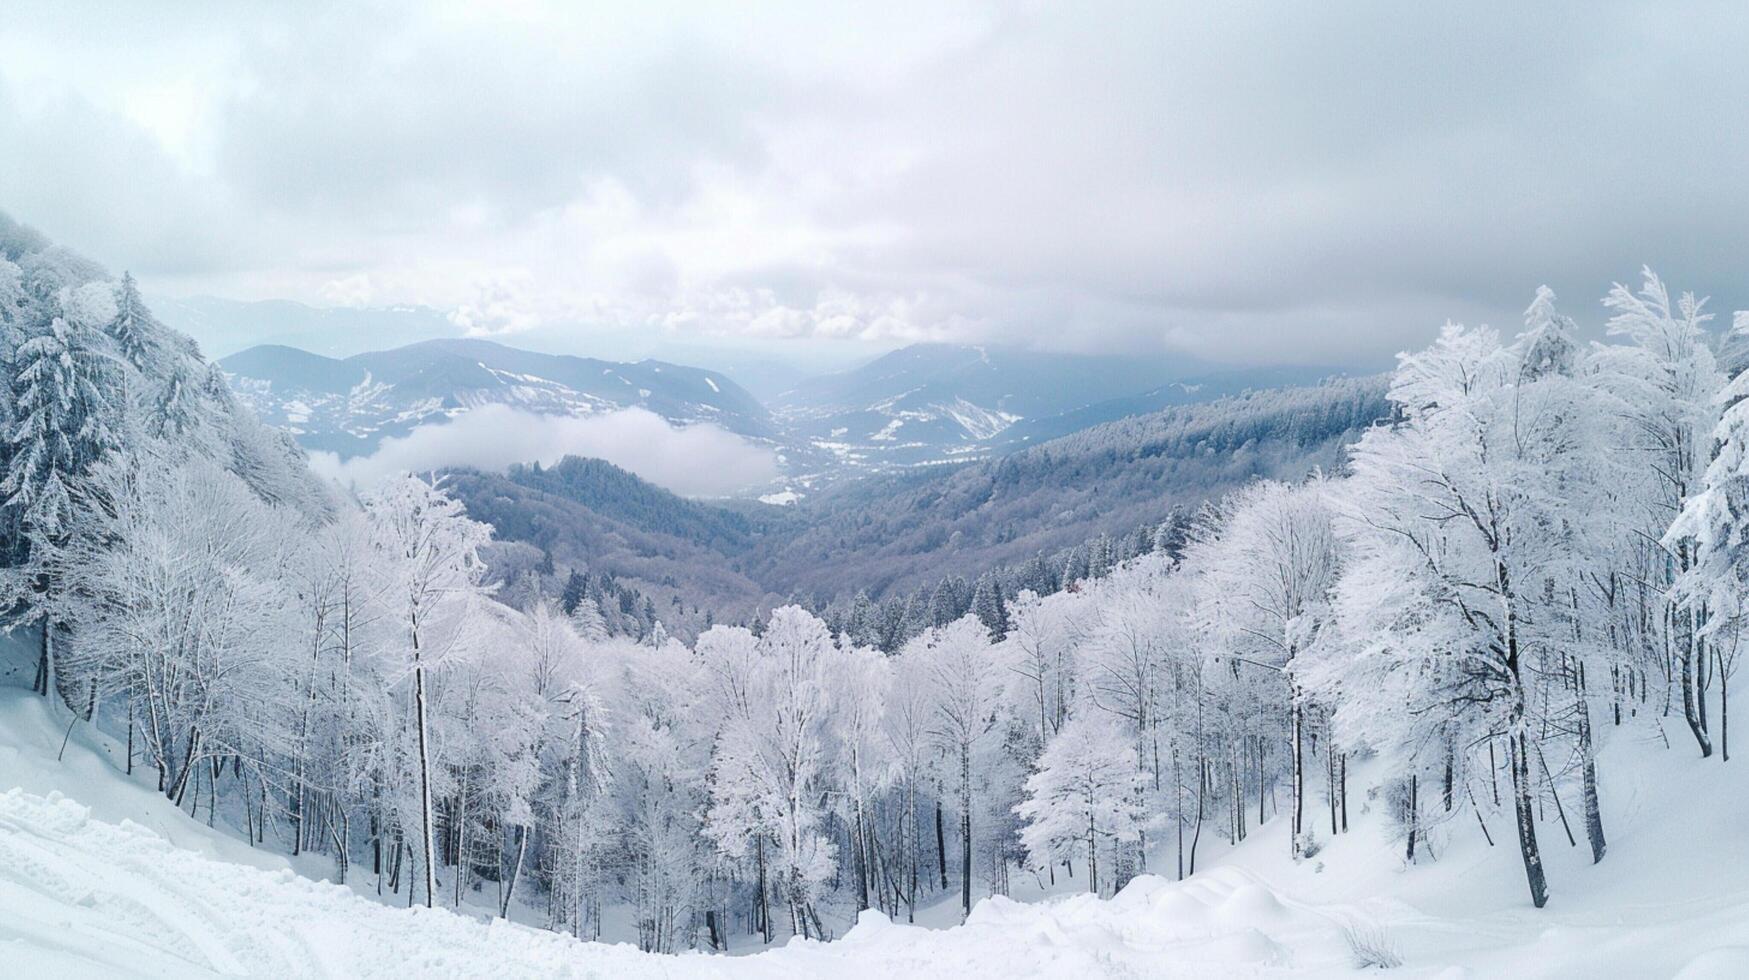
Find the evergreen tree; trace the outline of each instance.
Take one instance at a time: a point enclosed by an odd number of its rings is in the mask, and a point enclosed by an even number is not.
[[[15,425],[8,438],[11,452],[7,472],[0,486],[7,507],[18,510],[22,526],[33,544],[57,542],[65,534],[80,478],[113,442],[107,394],[115,378],[113,363],[94,331],[62,316],[55,316],[45,327],[18,347],[13,383]]]
[[[881,641],[880,618],[879,613],[866,591],[858,591],[845,618],[844,631],[854,645],[865,647],[879,646]]]
[[[156,350],[161,330],[146,307],[131,273],[125,273],[114,294],[116,314],[106,325],[105,330],[113,340],[120,355],[137,370],[145,371]]]
[[[566,616],[574,615],[579,605],[586,598],[587,582],[583,574],[578,569],[572,569],[567,578],[561,594],[561,608]]]
[[[989,630],[992,639],[999,641],[1005,637],[1009,628],[1008,614],[1005,601],[993,575],[988,573],[980,577],[975,588],[970,610],[984,625]]]
[[[1068,589],[1089,577],[1089,560],[1086,546],[1077,546],[1070,551],[1065,560],[1060,577],[1061,588]]]
[[[942,627],[957,620],[962,614],[962,608],[955,593],[952,579],[943,579],[936,588],[930,600],[929,609],[929,626]]]

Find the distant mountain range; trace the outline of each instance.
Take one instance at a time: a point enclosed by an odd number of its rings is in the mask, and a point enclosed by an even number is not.
[[[761,440],[774,440],[778,431],[765,407],[733,381],[720,373],[651,360],[623,363],[573,356],[532,353],[477,339],[445,339],[337,359],[281,345],[260,345],[219,360],[237,393],[264,421],[288,430],[307,448],[335,452],[343,458],[371,453],[384,437],[404,435],[420,425],[439,424],[474,408],[498,403],[542,414],[580,416],[632,407],[644,408],[680,425],[708,421],[735,433]]]
[[[725,373],[652,360],[633,363],[524,351],[486,340],[458,338],[426,341],[337,359],[286,345],[259,345],[219,360],[239,395],[265,421],[290,431],[306,447],[348,457],[371,454],[384,437],[403,436],[420,426],[439,424],[483,405],[502,404],[546,415],[582,416],[631,407],[645,408],[678,425],[708,422],[778,449],[784,471],[780,485],[759,488],[759,494],[774,502],[800,499],[857,476],[990,458],[1119,419],[1260,389],[1315,382],[1333,372],[1312,368],[1213,371],[1185,358],[1053,354],[990,346],[919,344],[888,353],[854,370],[808,378],[773,397],[769,408]]]
[[[957,463],[996,456],[1118,419],[1267,388],[1314,383],[1339,372],[1322,368],[1266,368],[1218,371],[1189,358],[1075,355],[986,346],[919,344],[894,351],[852,371],[812,378],[775,398],[772,409],[801,466],[791,468],[798,483],[812,488],[835,481],[817,479],[804,466],[822,466],[826,477],[847,472],[888,471],[921,465]]]
[[[941,344],[917,344],[892,352],[851,371],[814,378],[777,397],[772,408],[796,441],[823,451],[843,464],[875,468],[958,461],[984,454],[1015,424],[1034,418],[1058,415],[1118,394],[1145,391],[1184,373],[1184,366],[1163,358],[1131,358],[1050,354],[1010,348]]]
[[[149,295],[150,306],[163,323],[191,336],[210,359],[221,359],[258,345],[287,346],[335,358],[391,349],[429,339],[461,338],[466,332],[442,310],[420,305],[321,307],[283,299],[249,301],[197,295],[177,297]],[[518,333],[516,344],[526,349],[568,353],[578,337],[587,337],[592,355],[606,360],[637,361],[650,357],[679,363],[707,365],[732,377],[765,402],[810,377],[846,368],[868,358],[857,354],[858,345],[785,349],[781,340],[749,343],[705,336],[653,338],[630,329],[614,330],[592,325],[554,323],[532,332]]]

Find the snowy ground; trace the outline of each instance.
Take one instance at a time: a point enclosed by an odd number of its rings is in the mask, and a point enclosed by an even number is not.
[[[145,787],[120,779],[105,756],[109,746],[76,730],[58,761],[64,729],[50,721],[43,702],[20,691],[0,691],[0,972],[14,976],[173,975],[744,977],[1125,977],[1331,975],[1353,968],[1346,926],[1381,936],[1403,958],[1402,976],[1633,977],[1741,977],[1749,975],[1749,784],[1740,763],[1699,762],[1683,751],[1622,737],[1607,750],[1604,774],[1611,855],[1593,868],[1583,846],[1571,849],[1552,815],[1540,828],[1554,888],[1550,908],[1530,909],[1506,826],[1492,827],[1500,846],[1489,849],[1469,812],[1430,834],[1434,860],[1407,867],[1376,812],[1350,812],[1354,831],[1297,866],[1286,859],[1282,821],[1273,820],[1238,849],[1204,838],[1205,870],[1183,884],[1144,876],[1111,901],[1061,895],[1034,902],[986,899],[963,926],[941,929],[896,925],[872,913],[836,943],[797,942],[753,956],[650,956],[624,945],[584,944],[536,929],[431,910],[393,908],[295,873],[286,861],[190,820]]]

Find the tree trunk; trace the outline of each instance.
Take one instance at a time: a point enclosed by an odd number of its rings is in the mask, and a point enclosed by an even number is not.
[[[1452,810],[1454,799],[1454,757],[1453,748],[1449,739],[1445,743],[1445,750],[1443,770],[1442,797],[1444,811],[1448,813]]]
[[[935,811],[935,827],[937,843],[940,883],[940,887],[944,891],[949,887],[945,851],[944,818],[941,802],[937,799]]]
[[[470,863],[467,854],[467,779],[464,775],[455,808],[455,858],[454,905],[458,910],[461,906],[464,888],[470,874]]]
[[[1576,841],[1564,812],[1564,808],[1550,770],[1539,746],[1537,750],[1540,767],[1544,770],[1545,778],[1561,824],[1571,846],[1576,848]]]
[[[1405,858],[1408,862],[1413,863],[1415,855],[1415,846],[1418,828],[1418,775],[1412,773],[1409,786],[1406,820],[1408,827],[1408,833]]]
[[[1341,798],[1340,812],[1342,833],[1346,833],[1348,829],[1348,822],[1346,788],[1346,752],[1339,754],[1339,785]]]
[[[1294,702],[1291,709],[1291,742],[1292,818],[1291,825],[1292,835],[1290,854],[1296,858],[1301,854],[1304,806],[1303,709],[1298,702],[1297,692],[1290,695]]]
[[[508,918],[508,909],[513,900],[516,886],[524,861],[527,844],[527,828],[518,824],[517,829],[517,842],[516,857],[507,880],[505,891],[500,910],[501,917]],[[713,942],[714,940],[714,923],[713,925]]]
[[[193,770],[195,755],[199,740],[199,728],[190,729],[183,764],[170,781],[167,794],[180,808]]]
[[[1330,734],[1327,730],[1326,751],[1327,785],[1330,822],[1330,832],[1333,839],[1338,834],[1337,805],[1336,766],[1335,761],[1336,751],[1333,739],[1329,738]]]
[[[869,884],[862,798],[859,794],[856,801],[855,828],[856,841],[854,855],[858,889],[858,912],[870,908],[868,898]]]
[[[1494,743],[1491,739],[1488,744],[1490,764],[1490,779],[1494,806],[1499,808],[1500,802],[1499,788],[1497,776],[1497,761]]]
[[[1535,908],[1544,908],[1548,899],[1546,880],[1538,846],[1531,795],[1531,783],[1528,762],[1528,753],[1524,733],[1520,731],[1512,736],[1509,746],[1509,761],[1512,771],[1512,785],[1515,804],[1517,833],[1531,897]]]
[[[54,675],[55,667],[52,635],[54,627],[46,616],[42,622],[40,641],[40,648],[38,676],[40,680],[40,692],[45,698],[49,697],[56,687]],[[51,698],[51,710],[54,705]]]
[[[719,930],[716,910],[706,910],[706,922],[709,939],[713,952],[726,948]]]
[[[756,838],[757,879],[758,896],[756,911],[762,934],[763,942],[768,946],[773,939],[770,917],[763,839],[762,835]]]
[[[1584,664],[1580,662],[1577,667],[1575,678],[1576,685],[1578,730],[1582,763],[1583,802],[1587,835],[1595,864],[1603,859],[1607,846],[1602,825],[1591,722],[1589,712]]]
[[[1699,693],[1696,689],[1697,648],[1702,641],[1695,634],[1694,614],[1691,608],[1687,613],[1689,620],[1688,636],[1680,646],[1678,667],[1685,719],[1699,747],[1703,758],[1710,757],[1713,751],[1701,711]]]
[[[1716,671],[1720,681],[1721,691],[1720,716],[1721,727],[1720,736],[1721,761],[1729,762],[1728,737],[1728,678],[1729,674],[1722,659],[1722,653],[1715,653],[1719,660]]]
[[[909,781],[907,786],[909,821],[909,869],[907,887],[907,922],[914,922],[916,903],[916,894],[919,877],[919,864],[920,836],[918,829],[918,819],[915,786],[915,779]]]
[[[339,823],[329,821],[336,849],[337,871],[337,884],[346,884],[350,866],[349,844],[350,840],[350,815],[345,811],[341,811]]]
[[[1175,790],[1174,815],[1177,826],[1176,840],[1177,854],[1177,880],[1183,881],[1185,873],[1184,823],[1183,816],[1183,787],[1178,765],[1178,749],[1175,743],[1172,750],[1172,763],[1173,779]]]
[[[1256,740],[1256,762],[1258,797],[1258,818],[1257,823],[1260,828],[1265,821],[1265,794],[1266,788],[1265,765],[1265,741],[1261,735]]]
[[[1098,895],[1098,873],[1096,839],[1096,834],[1092,808],[1089,806],[1089,816],[1087,841],[1089,849],[1089,892]]]
[[[962,917],[969,917],[971,906],[972,850],[971,817],[968,807],[962,814],[961,826],[962,854],[961,872],[962,876]]]
[[[427,907],[433,907],[436,880],[434,859],[435,855],[427,719],[427,708],[424,667],[416,666],[414,672],[417,737],[420,777],[423,864]],[[413,644],[417,652],[417,638]]]
[[[1199,842],[1205,811],[1204,802],[1208,785],[1207,764],[1205,759],[1199,758],[1198,762],[1199,778],[1199,786],[1197,794],[1197,811],[1195,828],[1193,834],[1189,858],[1189,874],[1194,875],[1197,846]]]

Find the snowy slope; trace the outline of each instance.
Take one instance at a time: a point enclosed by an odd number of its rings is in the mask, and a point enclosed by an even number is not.
[[[750,957],[654,956],[625,945],[586,944],[545,931],[437,910],[394,908],[294,873],[286,862],[190,819],[110,767],[106,742],[77,727],[57,761],[65,729],[28,693],[0,691],[0,964],[17,976],[350,976],[855,977],[1324,976],[1351,971],[1345,926],[1380,935],[1402,956],[1404,976],[1749,976],[1749,830],[1742,819],[1749,793],[1740,765],[1690,760],[1681,751],[1624,739],[1607,750],[1605,800],[1613,850],[1597,868],[1566,843],[1552,817],[1541,826],[1555,897],[1542,913],[1528,907],[1514,853],[1486,846],[1471,816],[1461,811],[1429,836],[1437,860],[1406,868],[1374,804],[1350,813],[1354,830],[1298,866],[1287,861],[1283,821],[1272,820],[1237,849],[1203,838],[1205,870],[1182,884],[1144,875],[1110,901],[1065,894],[1030,903],[987,898],[964,925],[941,929],[893,924],[872,913],[835,944],[800,941]]]

